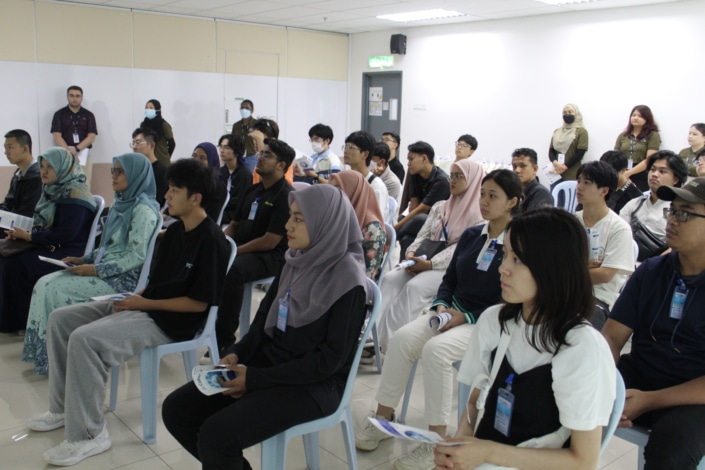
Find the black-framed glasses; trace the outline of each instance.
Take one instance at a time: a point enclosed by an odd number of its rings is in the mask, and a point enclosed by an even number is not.
[[[109,170],[111,171],[111,175],[115,176],[119,176],[125,173],[124,169],[123,168],[119,168],[113,167]]]
[[[665,219],[669,219],[672,215],[679,222],[684,223],[688,221],[690,216],[702,218],[705,218],[705,215],[683,210],[674,210],[670,208],[663,208],[663,214]]]

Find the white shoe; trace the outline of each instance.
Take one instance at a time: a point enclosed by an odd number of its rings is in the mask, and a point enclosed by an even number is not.
[[[92,439],[70,442],[65,440],[60,444],[44,452],[43,457],[48,463],[59,466],[69,466],[74,465],[91,456],[97,455],[110,449],[111,445],[111,441],[105,425],[100,434]]]
[[[397,459],[394,464],[394,468],[397,470],[432,470],[435,468],[434,457],[434,449],[433,445],[424,443],[417,447],[410,453]]]
[[[381,431],[373,424],[369,420],[365,419],[366,424],[363,430],[356,434],[355,439],[355,444],[357,449],[365,451],[371,451],[376,449],[381,441],[392,437],[392,436]],[[383,416],[377,415],[371,415],[375,418],[383,420],[387,420]],[[391,421],[395,421],[395,417],[393,415]]]
[[[64,427],[64,413],[55,413],[48,411],[44,413],[30,418],[26,423],[29,429],[35,431],[50,431]]]

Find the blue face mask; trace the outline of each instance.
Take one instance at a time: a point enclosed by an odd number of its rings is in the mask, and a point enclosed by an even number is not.
[[[148,119],[154,119],[157,115],[157,111],[154,109],[145,109],[144,112],[145,117]]]
[[[243,119],[247,119],[250,118],[251,114],[251,112],[250,110],[245,108],[241,108],[240,111],[241,116]]]

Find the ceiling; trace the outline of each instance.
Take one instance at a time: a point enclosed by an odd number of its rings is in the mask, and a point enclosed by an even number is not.
[[[634,6],[683,0],[600,0],[581,4],[554,6],[534,0],[436,0],[432,2],[428,0],[139,0],[57,0],[64,3],[85,4],[163,13],[184,15],[341,33],[350,34],[379,30],[398,29],[409,27],[491,20],[597,9]],[[437,8],[455,11],[468,15],[462,17],[406,23],[377,19],[377,15],[409,12]]]

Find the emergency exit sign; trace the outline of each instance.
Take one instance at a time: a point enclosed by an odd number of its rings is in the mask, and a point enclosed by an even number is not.
[[[391,56],[380,56],[370,57],[368,60],[368,64],[370,68],[387,67],[392,67],[394,64],[394,57],[390,55]]]

